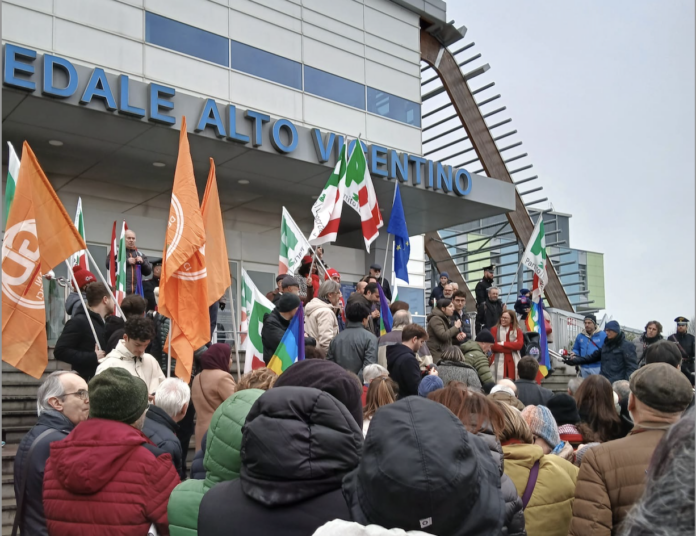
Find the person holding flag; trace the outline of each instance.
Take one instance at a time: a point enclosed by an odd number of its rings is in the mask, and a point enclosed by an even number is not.
[[[247,334],[242,336],[242,347],[245,353],[245,361],[244,374],[266,367],[264,356],[264,347],[262,334],[264,319],[277,307],[260,292],[244,268],[241,269],[241,297],[240,301],[241,311],[241,332]],[[274,349],[270,349],[269,361]],[[282,333],[278,340],[282,339]],[[281,298],[286,294],[281,294]]]
[[[304,308],[300,302],[277,348],[274,352],[268,364],[268,369],[280,375],[289,367],[294,363],[305,360],[304,321]]]

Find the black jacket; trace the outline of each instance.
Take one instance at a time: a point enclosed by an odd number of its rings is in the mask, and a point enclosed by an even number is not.
[[[387,347],[386,352],[389,375],[398,385],[399,389],[399,398],[418,395],[418,389],[421,379],[419,364],[414,352],[409,348],[402,344],[396,344]]]
[[[602,347],[591,354],[582,357],[578,356],[573,359],[565,361],[569,365],[581,365],[601,362],[600,374],[606,377],[611,383],[621,380],[629,380],[630,376],[638,367],[635,344],[625,339],[624,333],[621,333],[613,339],[606,338]]]
[[[290,320],[283,319],[277,308],[264,316],[262,330],[263,358],[266,365],[268,365],[282,338],[290,323]]]
[[[478,307],[487,300],[488,294],[488,289],[492,287],[493,282],[484,278],[476,285],[475,289],[476,303]]]
[[[388,302],[392,302],[392,293],[389,281],[384,278],[385,277],[380,277],[377,282],[381,285]]]
[[[62,440],[73,430],[74,426],[62,413],[53,410],[43,411],[39,417],[37,423],[20,442],[14,462],[14,483],[15,497],[19,497],[19,490],[24,477],[26,458],[33,441],[46,430],[53,430],[53,432],[44,437],[34,448],[30,462],[26,485],[24,514],[20,524],[20,534],[35,536],[48,536],[42,498],[43,490],[43,482],[45,466],[50,454],[50,443]]]
[[[679,345],[683,360],[693,362],[694,360],[696,348],[695,337],[688,333],[683,334],[681,333],[676,333],[669,336],[668,340],[675,342]]]
[[[282,534],[286,536],[308,536],[325,523],[334,519],[350,520],[348,508],[341,492],[341,484],[344,476],[358,464],[363,442],[362,432],[343,404],[327,393],[312,388],[294,387],[275,387],[262,395],[253,406],[246,419],[241,448],[242,467],[239,479],[218,484],[208,491],[203,498],[199,511],[198,536],[228,536],[232,527],[235,536]]]
[[[137,283],[136,272],[136,264],[131,265],[131,264],[126,263],[126,296],[135,293]],[[143,259],[143,263],[141,265],[141,276],[149,276],[152,272],[152,266],[145,254],[137,250],[127,250],[126,254],[128,258],[135,258],[139,256]],[[107,255],[105,264],[108,271],[110,268],[110,261],[111,251],[110,249]]]
[[[439,282],[432,290],[427,304],[435,308],[437,300],[438,300],[444,297],[444,288]]]
[[[142,432],[160,449],[170,454],[175,468],[181,479],[185,479],[185,475],[182,457],[182,450],[180,442],[176,434],[178,427],[177,423],[162,409],[151,404],[147,412],[146,418]]]
[[[197,480],[204,480],[206,476],[206,470],[204,464],[204,460],[206,451],[207,441],[207,429],[203,436],[201,443],[201,449],[195,453],[193,461],[192,461],[190,478]]]
[[[156,310],[157,304],[154,292],[155,288],[159,287],[160,279],[153,276],[152,278],[146,281],[143,281],[143,285],[144,297],[148,303],[148,311],[152,311]]]
[[[534,381],[522,379],[519,379],[514,382],[516,384],[518,392],[517,397],[525,406],[532,405],[545,405],[554,393],[548,389],[542,387]]]
[[[503,305],[501,300],[499,298],[496,302],[492,302],[487,299],[479,304],[477,313],[476,322],[477,333],[484,329],[484,328],[489,330],[497,324],[503,311]]]
[[[84,309],[78,309],[65,326],[55,345],[54,354],[55,359],[69,363],[75,371],[87,382],[93,377],[99,364],[95,350],[95,340],[86,315]],[[99,314],[90,310],[89,313],[102,349],[106,349],[105,325],[104,321]]]
[[[466,333],[466,338],[462,341],[458,341],[455,335],[452,340],[454,345],[460,345],[472,339],[471,324],[465,310],[460,314],[456,310],[451,318],[451,322],[453,326],[457,319],[461,321],[460,332]]]

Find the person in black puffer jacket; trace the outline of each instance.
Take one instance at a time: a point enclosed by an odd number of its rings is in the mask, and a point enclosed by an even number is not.
[[[235,536],[248,536],[260,534],[282,534],[288,536],[308,536],[324,524],[335,519],[350,520],[349,511],[341,490],[341,484],[345,475],[358,465],[363,443],[362,431],[344,405],[326,392],[306,387],[274,387],[259,397],[250,410],[244,427],[241,448],[241,471],[239,479],[218,484],[208,491],[203,498],[199,511],[198,536],[227,536],[232,526]]]
[[[504,426],[504,415],[492,401],[482,394],[467,389],[465,385],[460,382],[452,381],[443,389],[429,394],[428,398],[443,405],[452,411],[470,433],[474,434],[485,442],[500,474],[500,487],[505,503],[505,521],[502,534],[509,536],[526,536],[525,521],[522,501],[513,482],[504,472],[504,460],[501,443],[498,438],[498,434],[502,433]]]
[[[269,363],[291,321],[300,305],[300,300],[297,295],[290,293],[286,293],[281,296],[276,305],[276,308],[269,313],[264,315],[261,333],[263,348],[263,358],[266,365]]]

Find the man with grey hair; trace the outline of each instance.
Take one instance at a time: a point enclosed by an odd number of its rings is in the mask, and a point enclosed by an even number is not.
[[[381,336],[378,341],[378,364],[386,369],[387,365],[386,351],[388,346],[401,343],[402,330],[408,325],[412,323],[412,316],[408,310],[399,310],[393,316],[393,322],[392,331]],[[424,342],[416,355],[421,370],[425,370],[427,366],[433,363],[432,356],[427,346],[427,342]]]
[[[476,321],[477,327],[477,333],[484,329],[490,330],[492,327],[496,326],[502,314],[506,309],[506,305],[499,299],[500,290],[497,287],[493,286],[488,289],[486,298],[483,302],[478,304]]]
[[[340,284],[332,280],[325,280],[319,287],[318,297],[314,298],[306,305],[305,312],[305,334],[315,339],[317,347],[326,352],[327,352],[331,342],[339,333],[337,314],[336,314],[340,307],[341,292]]]
[[[61,370],[51,373],[39,388],[37,394],[37,411],[39,418],[36,424],[22,440],[18,448],[14,463],[14,488],[18,506],[17,514],[21,534],[48,535],[42,499],[44,470],[49,456],[51,443],[63,440],[79,422],[87,419],[89,415],[88,383],[75,372]]]
[[[488,397],[499,402],[504,403],[521,411],[525,406],[517,397],[517,387],[513,381],[509,379],[500,379],[492,389]]]
[[[584,378],[580,377],[573,377],[575,378],[571,378],[568,382],[568,385],[567,392],[569,395],[574,397],[581,384],[582,383]]]
[[[170,454],[175,468],[183,480],[185,476],[185,462],[182,455],[182,446],[176,434],[179,428],[178,424],[186,415],[190,400],[190,388],[186,383],[177,378],[168,378],[161,383],[156,390],[154,404],[148,408],[142,432],[160,449]]]

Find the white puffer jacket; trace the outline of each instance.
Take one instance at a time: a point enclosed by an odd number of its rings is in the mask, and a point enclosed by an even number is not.
[[[317,343],[317,347],[327,352],[330,344],[330,342],[338,335],[338,325],[336,313],[336,309],[330,304],[318,298],[313,298],[307,305],[305,309],[305,334],[315,339]]]

